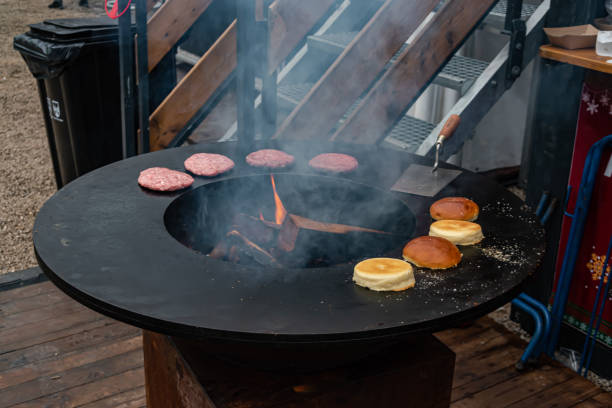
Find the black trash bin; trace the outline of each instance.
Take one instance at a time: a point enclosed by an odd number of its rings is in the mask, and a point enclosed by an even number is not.
[[[30,32],[14,37],[14,48],[20,52],[37,81],[52,159],[58,188],[87,172],[122,158],[120,92],[118,50],[118,29],[116,21],[106,18],[84,19],[58,19],[30,25]]]

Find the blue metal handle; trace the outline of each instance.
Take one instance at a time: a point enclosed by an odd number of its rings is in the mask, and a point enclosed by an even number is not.
[[[539,346],[537,349],[537,353],[536,357],[539,357],[540,353],[545,351],[545,346],[548,341],[548,337],[550,333],[550,328],[551,320],[550,313],[546,306],[540,302],[535,299],[524,293],[520,293],[518,297],[521,301],[522,300],[538,310],[543,318],[543,329],[541,341],[539,342]]]
[[[548,199],[549,193],[548,191],[543,191],[535,213],[537,218],[540,218],[542,213],[544,209],[544,207]]]
[[[525,365],[528,361],[530,356],[539,348],[541,348],[537,346],[541,345],[542,325],[542,319],[537,310],[528,304],[524,301],[519,296],[512,301],[512,304],[518,307],[528,313],[533,317],[535,325],[535,329],[532,338],[521,357],[520,361]]]

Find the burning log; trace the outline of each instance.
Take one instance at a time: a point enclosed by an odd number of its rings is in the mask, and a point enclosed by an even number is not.
[[[342,224],[328,223],[316,221],[311,219],[293,214],[289,214],[289,217],[298,228],[330,233],[339,234],[345,234],[349,232],[366,232],[378,234],[392,235],[391,233],[383,231],[361,227]]]
[[[236,245],[232,245],[230,249],[228,255],[228,260],[231,262],[235,263],[239,263],[240,261],[239,253],[238,248]]]
[[[216,259],[224,259],[228,253],[230,248],[228,242],[224,239],[219,242],[208,255],[209,256]]]
[[[274,230],[270,228],[270,226],[260,220],[260,219],[241,213],[234,215],[232,227],[230,229],[238,231],[250,240],[260,245],[264,245],[269,243],[273,240],[275,235]]]
[[[238,231],[232,229],[227,235],[231,242],[236,244],[231,248],[235,248],[238,250],[245,250],[245,252],[259,264],[265,266],[271,266],[280,267],[281,265],[269,252],[250,240]]]
[[[282,250],[286,252],[290,252],[294,250],[297,239],[300,229],[295,223],[292,218],[289,216],[285,217],[277,237],[277,247]]]

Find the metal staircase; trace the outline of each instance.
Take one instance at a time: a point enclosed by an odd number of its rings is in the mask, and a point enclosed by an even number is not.
[[[491,96],[486,88],[497,87],[503,88],[503,80],[495,82],[497,77],[505,73],[508,60],[508,46],[505,46],[493,61],[488,62],[460,55],[454,55],[433,80],[431,84],[458,91],[460,98],[450,113],[457,113],[475,126],[496,102],[502,94]],[[424,155],[428,154],[444,120],[437,124],[427,122],[409,115],[404,115],[389,133],[384,142],[390,145],[407,151]],[[327,53],[335,58],[340,55],[358,33],[356,30],[348,32],[334,32],[308,36],[307,45],[310,50]],[[313,86],[313,82],[281,84],[278,88],[278,101],[280,109],[293,110]],[[533,43],[549,5],[549,0],[538,3],[523,3],[521,18],[527,21],[527,40]],[[503,0],[497,4],[481,25],[503,32],[506,17],[507,1]],[[462,131],[445,152],[446,158],[458,151],[465,140],[470,136],[472,129]],[[524,55],[523,66],[527,65],[536,54],[537,47],[528,46]],[[393,64],[398,55],[409,45],[408,40],[387,65]],[[338,123],[341,124],[359,102],[358,100]]]
[[[422,155],[429,155],[443,123],[450,114],[459,114],[462,118],[462,123],[452,139],[447,142],[442,158],[446,159],[460,150],[465,140],[472,136],[474,128],[504,93],[512,81],[507,81],[511,56],[509,50],[511,34],[505,26],[507,22],[506,15],[509,0],[500,0],[477,28],[507,35],[509,41],[491,61],[484,61],[455,53],[429,84],[456,91],[459,99],[439,123],[431,123],[406,114],[401,116],[383,140],[386,145]],[[298,48],[278,72],[277,105],[280,116],[289,114],[304,98],[319,79],[317,75],[321,75],[348,46],[358,34],[370,15],[351,16],[351,8],[357,1],[339,1],[336,9],[314,34],[307,36],[302,46]],[[540,42],[541,29],[545,15],[550,6],[550,0],[523,0],[520,16],[526,23],[525,40],[519,72],[535,57]],[[411,39],[418,35],[416,30],[385,66],[379,77],[395,63],[397,58],[410,44]],[[234,121],[220,141],[235,139],[237,127]],[[360,97],[336,124],[337,129],[360,103]],[[373,13],[377,6],[371,2],[368,13]],[[256,108],[261,108],[261,95],[255,101]],[[432,18],[437,8],[427,18]],[[190,58],[180,58],[186,63]],[[262,92],[260,82],[257,91]],[[262,119],[260,113],[255,120]]]

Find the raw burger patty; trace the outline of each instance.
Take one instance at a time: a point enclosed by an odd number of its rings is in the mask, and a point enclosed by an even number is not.
[[[200,176],[213,177],[231,170],[235,164],[231,159],[223,155],[207,153],[198,153],[189,157],[184,163],[185,168],[192,173]]]
[[[173,191],[182,189],[191,186],[194,180],[191,176],[185,173],[161,167],[152,167],[140,172],[138,179],[138,184],[143,187],[157,191]]]
[[[325,153],[317,156],[310,160],[309,165],[315,169],[325,171],[337,173],[350,172],[357,168],[358,162],[356,158],[345,154],[333,153]]]
[[[257,167],[278,168],[286,167],[294,162],[294,156],[288,154],[282,151],[273,149],[263,149],[251,153],[247,155],[246,160],[249,165]]]

